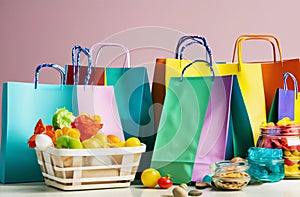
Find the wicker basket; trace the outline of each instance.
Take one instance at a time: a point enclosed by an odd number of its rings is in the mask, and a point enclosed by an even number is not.
[[[43,174],[46,185],[52,186],[64,190],[72,190],[95,189],[106,188],[129,187],[132,180],[134,180],[141,156],[142,153],[145,152],[146,147],[143,143],[142,146],[136,147],[110,148],[88,149],[58,149],[51,147],[47,148],[44,152],[36,149],[37,158]]]

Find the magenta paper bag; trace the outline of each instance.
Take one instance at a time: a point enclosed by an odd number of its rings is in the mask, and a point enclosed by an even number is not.
[[[101,117],[101,121],[103,124],[102,132],[107,135],[115,135],[119,137],[123,141],[125,140],[123,131],[118,111],[113,86],[106,86],[78,85],[76,91],[77,97],[78,113],[83,113],[85,112],[91,114],[97,114]]]

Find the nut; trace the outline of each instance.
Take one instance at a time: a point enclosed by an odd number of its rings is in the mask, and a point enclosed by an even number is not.
[[[230,172],[228,173],[223,173],[219,175],[220,177],[225,178],[238,178],[249,177],[249,175],[245,172]]]
[[[179,187],[175,187],[172,191],[172,192],[174,196],[175,197],[187,197],[187,191],[181,187],[177,186]]]
[[[188,189],[188,188],[187,184],[183,183],[178,186],[180,187],[187,191]]]
[[[192,190],[188,192],[188,195],[191,196],[201,196],[202,194],[203,193],[199,190]]]
[[[229,161],[234,162],[239,162],[244,161],[246,160],[240,157],[235,157],[233,158]]]
[[[211,183],[207,182],[196,182],[195,187],[198,189],[204,189],[208,187],[211,187],[212,186]]]

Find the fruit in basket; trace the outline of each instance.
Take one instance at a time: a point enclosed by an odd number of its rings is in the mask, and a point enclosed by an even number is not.
[[[70,113],[65,107],[63,108],[59,108],[54,114],[52,118],[52,124],[55,130],[60,128],[67,127],[71,127],[71,122],[73,122],[75,118],[71,111]]]
[[[99,139],[102,143],[106,143],[107,145],[108,141],[107,136],[104,134],[100,132],[101,133],[98,133],[93,137]]]
[[[158,184],[158,181],[161,177],[160,173],[159,172],[159,171],[153,168],[148,168],[146,169],[142,172],[141,179],[142,184],[146,187],[153,188]]]
[[[166,189],[170,188],[173,184],[172,179],[171,181],[171,176],[169,175],[162,177],[158,179],[158,184],[160,188]]]
[[[117,143],[121,142],[121,140],[118,136],[114,135],[107,135],[107,139],[109,143],[114,144],[112,143]]]
[[[55,135],[56,139],[61,136],[63,135],[67,135],[74,138],[80,139],[80,133],[78,129],[76,128],[62,127],[64,128],[55,130]]]
[[[108,142],[110,145],[110,147],[123,147],[125,146],[125,142],[122,142],[120,138],[118,136],[114,135],[108,135],[107,138]]]
[[[37,134],[35,140],[36,148],[40,150],[45,150],[49,147],[54,145],[53,144],[52,140],[48,135],[44,134]]]
[[[79,149],[83,148],[81,141],[79,139],[70,137],[71,136],[64,135],[59,137],[56,140],[56,147],[59,148],[77,149]]]
[[[128,138],[125,142],[125,147],[128,147],[141,146],[141,143],[139,139],[135,137],[132,137]]]
[[[36,136],[39,134],[44,134],[48,136],[52,139],[52,143],[54,144],[56,140],[53,128],[51,125],[44,125],[41,119],[39,119],[34,129],[34,133],[27,142],[30,148],[35,148],[36,146]]]
[[[87,139],[83,141],[82,142],[83,148],[108,148],[109,146],[110,145],[106,142],[104,142],[99,139],[95,137],[94,137]]]
[[[80,132],[80,137],[81,141],[83,141],[90,138],[98,133],[98,131],[102,128],[102,124],[100,124],[98,123],[98,119],[94,119],[87,114],[79,114],[81,115],[77,116],[71,124],[72,128],[77,128]]]

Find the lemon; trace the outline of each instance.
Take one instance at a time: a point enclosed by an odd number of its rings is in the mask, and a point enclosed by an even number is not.
[[[157,185],[158,181],[158,180],[161,176],[158,170],[151,168],[147,168],[149,169],[146,169],[142,172],[141,179],[142,184],[146,187],[153,188]]]
[[[128,138],[125,142],[125,147],[128,147],[141,146],[141,143],[139,139],[135,137],[130,137],[132,138]]]

